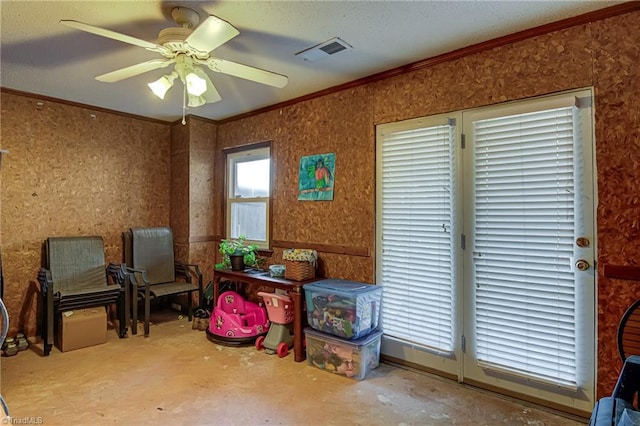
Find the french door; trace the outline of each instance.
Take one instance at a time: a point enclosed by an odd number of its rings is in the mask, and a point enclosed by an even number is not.
[[[442,115],[379,126],[377,130],[377,241],[377,283],[383,285],[383,297],[381,317],[385,334],[381,350],[387,355],[427,367],[457,378],[459,374],[460,348],[456,341],[461,332],[459,287],[455,285],[461,278],[461,249],[455,242],[460,232],[461,212],[456,206],[460,191],[457,162],[460,157],[460,147],[455,142],[460,140],[459,115]]]
[[[377,130],[377,237],[377,283],[384,287],[381,320],[384,333],[382,353],[456,377],[460,381],[478,384],[584,411],[591,410],[594,398],[594,235],[592,168],[592,126],[591,91],[581,91],[504,105],[379,126]]]

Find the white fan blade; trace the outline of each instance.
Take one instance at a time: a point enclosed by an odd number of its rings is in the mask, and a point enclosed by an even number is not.
[[[126,43],[142,47],[146,49],[164,54],[168,49],[163,46],[143,40],[109,30],[82,23],[74,20],[61,20],[60,23],[70,27],[74,28],[100,36],[109,38]]]
[[[155,59],[117,70],[95,77],[96,80],[104,82],[115,82],[141,74],[153,70],[166,67],[175,61],[174,60],[160,59]]]
[[[203,70],[200,70],[203,72],[196,74],[205,80],[207,85],[207,91],[204,93],[202,95],[206,102],[207,103],[214,103],[219,101],[222,99],[221,96],[211,81],[207,73]]]
[[[190,46],[202,52],[210,52],[239,34],[239,31],[229,23],[212,15],[210,15],[207,19],[200,24],[185,40]]]
[[[234,62],[217,58],[211,58],[204,62],[211,70],[245,79],[275,87],[282,88],[288,84],[288,77],[283,75],[272,72],[249,66]]]

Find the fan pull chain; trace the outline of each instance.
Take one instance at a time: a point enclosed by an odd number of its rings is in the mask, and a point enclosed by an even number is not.
[[[186,112],[186,94],[187,90],[186,88],[186,84],[183,84],[183,108],[182,125],[186,125],[186,118],[185,120]]]

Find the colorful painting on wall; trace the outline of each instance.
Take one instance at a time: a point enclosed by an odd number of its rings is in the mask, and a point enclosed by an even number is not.
[[[298,200],[309,200],[314,201],[329,200],[333,200],[335,169],[335,153],[327,153],[302,157],[300,161],[299,174],[299,185]]]

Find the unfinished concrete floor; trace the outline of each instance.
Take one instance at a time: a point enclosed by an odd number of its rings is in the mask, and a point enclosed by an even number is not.
[[[63,353],[54,347],[49,357],[42,357],[37,346],[11,357],[2,359],[2,393],[14,418],[41,418],[46,425],[261,425],[578,425],[582,423],[432,376],[383,364],[361,382],[334,375],[304,363],[294,363],[292,353],[283,359],[257,351],[253,347],[233,348],[210,343],[203,331],[194,331],[186,320],[152,324],[150,338],[140,335],[119,339],[112,329],[106,344]]]

